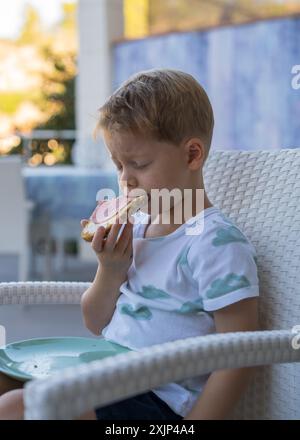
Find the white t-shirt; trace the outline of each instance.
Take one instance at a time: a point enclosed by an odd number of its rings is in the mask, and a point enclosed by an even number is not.
[[[255,249],[246,236],[216,207],[210,207],[195,216],[167,236],[144,238],[144,233],[149,216],[145,214],[141,214],[134,218],[136,222],[133,228],[133,261],[128,273],[128,280],[121,285],[120,292],[115,311],[109,324],[101,332],[105,338],[134,350],[153,345],[191,337],[216,333],[212,312],[246,298],[258,296],[259,290]],[[206,375],[174,383],[170,383],[152,390],[162,400],[176,413],[184,417],[192,408],[210,375]]]

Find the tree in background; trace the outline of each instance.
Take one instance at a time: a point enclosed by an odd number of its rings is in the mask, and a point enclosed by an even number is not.
[[[75,117],[75,84],[77,68],[76,63],[77,48],[76,43],[76,4],[63,4],[63,18],[56,28],[55,37],[42,47],[43,56],[52,66],[52,71],[43,73],[43,82],[41,103],[43,112],[47,113],[49,117],[46,122],[38,126],[37,129],[54,130],[75,130],[76,126]],[[52,139],[46,144],[42,142],[44,158],[47,158],[48,164],[55,163],[71,164],[71,151],[75,140]]]
[[[49,119],[43,124],[37,127],[41,129],[51,129],[56,130],[75,129],[75,109],[74,105],[75,97],[75,60],[73,55],[65,56],[63,59],[52,51],[50,47],[45,47],[44,50],[45,57],[50,61],[53,66],[53,71],[44,75],[43,80],[43,87],[42,98],[43,111],[50,115]]]
[[[25,19],[17,41],[20,45],[24,45],[33,44],[39,41],[43,34],[43,31],[40,17],[38,13],[34,7],[30,5],[26,5],[25,10]]]
[[[6,92],[5,97],[9,105],[5,105],[11,112],[6,116],[11,118],[12,124],[12,130],[27,132],[33,129],[46,130],[75,130],[75,94],[76,60],[77,53],[76,4],[69,3],[63,5],[63,15],[61,21],[51,29],[44,29],[37,11],[31,6],[27,6],[23,25],[19,37],[14,41],[10,42],[10,46],[6,53],[6,57],[14,57],[16,65],[20,65],[25,79],[35,78],[35,82],[22,90]],[[48,141],[35,139],[30,145],[30,154],[29,163],[33,165],[45,164],[50,165],[58,163],[71,163],[71,149],[74,141],[66,141],[56,138]],[[8,154],[20,153],[21,145],[12,146]],[[5,113],[5,108],[0,106],[0,112]],[[0,140],[0,155],[1,153],[1,138]],[[12,88],[15,82],[12,80]]]
[[[62,58],[58,55],[49,47],[44,47],[44,54],[53,66],[52,72],[45,74],[43,78],[43,89],[41,102],[42,110],[50,116],[45,123],[35,127],[40,130],[75,130],[75,73],[76,69],[75,58],[73,54],[66,55]],[[52,139],[47,144],[43,141],[34,143],[33,154],[41,154],[40,148],[42,147],[42,153],[51,162],[67,164],[72,163],[71,158],[71,152],[75,139],[73,141],[60,139],[56,140]]]
[[[43,89],[42,96],[43,110],[49,114],[49,119],[38,128],[61,130],[68,129],[75,129],[75,90],[76,62],[76,57],[77,51],[74,43],[76,39],[76,13],[75,4],[64,4],[63,7],[64,14],[61,22],[58,26],[55,37],[50,43],[44,45],[42,49],[43,56],[52,66],[52,71],[43,73]]]

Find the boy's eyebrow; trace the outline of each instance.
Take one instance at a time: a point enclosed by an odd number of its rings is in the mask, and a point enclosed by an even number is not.
[[[136,160],[133,159],[130,159],[126,161],[129,163],[136,163]],[[112,154],[110,157],[115,163],[116,160],[114,156]],[[138,158],[137,160],[140,159],[142,158]]]

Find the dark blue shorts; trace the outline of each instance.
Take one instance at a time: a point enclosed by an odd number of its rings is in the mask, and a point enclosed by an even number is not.
[[[98,420],[181,420],[184,418],[177,414],[163,401],[150,390],[149,392],[135,396],[95,410],[96,416]]]

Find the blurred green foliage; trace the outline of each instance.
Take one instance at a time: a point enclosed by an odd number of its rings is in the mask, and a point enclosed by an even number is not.
[[[1,91],[0,94],[0,112],[2,112],[11,115],[15,113],[18,107],[22,102],[32,98],[32,93],[26,92],[5,92]]]
[[[8,56],[9,51],[14,51],[14,59],[20,60],[18,53],[25,48],[34,48],[34,60],[28,59],[29,73],[31,68],[30,62],[33,61],[34,74],[41,86],[22,90],[11,90],[7,92],[0,92],[0,112],[12,119],[15,130],[28,132],[28,128],[38,130],[75,130],[75,90],[77,47],[76,3],[68,3],[63,5],[63,15],[61,20],[50,29],[44,28],[39,15],[33,6],[28,5],[25,12],[23,26],[17,39],[11,43],[4,56]],[[74,140],[64,140],[56,138],[57,142],[54,147],[50,148],[46,139],[35,139],[30,145],[31,158],[34,158],[33,165],[58,163],[65,164],[71,163],[71,153]],[[24,102],[32,104],[37,116],[33,123],[25,121],[22,127],[22,118],[15,119],[17,113]],[[10,149],[9,154],[23,153],[24,139],[21,144]]]
[[[41,106],[43,111],[51,114],[48,120],[43,124],[37,127],[40,129],[53,129],[58,130],[71,129],[75,129],[75,84],[74,67],[76,62],[75,55],[71,54],[62,58],[54,53],[50,47],[45,47],[43,50],[45,58],[53,64],[53,69],[51,73],[45,73],[43,76],[43,83],[41,99]],[[54,108],[55,110],[50,110]]]

